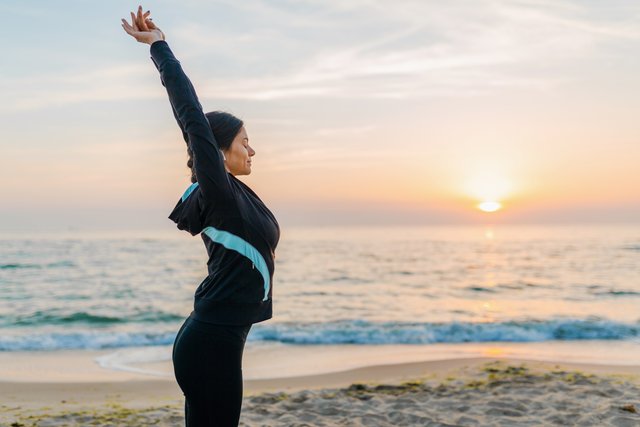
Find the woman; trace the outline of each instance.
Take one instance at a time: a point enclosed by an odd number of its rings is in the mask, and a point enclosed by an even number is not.
[[[139,6],[137,14],[131,13],[132,24],[123,19],[123,29],[139,42],[149,44],[151,57],[160,74],[161,82],[167,91],[172,110],[187,144],[192,183],[186,190],[169,216],[181,230],[201,235],[208,253],[208,275],[195,291],[194,309],[179,330],[173,346],[173,360],[176,379],[185,396],[186,426],[238,426],[242,402],[242,355],[246,338],[252,324],[272,318],[272,286],[275,252],[280,234],[279,226],[274,216],[255,193],[235,176],[251,174],[251,159],[256,153],[251,147],[242,121],[230,114],[222,112],[204,113],[191,83],[170,49],[163,33]]]

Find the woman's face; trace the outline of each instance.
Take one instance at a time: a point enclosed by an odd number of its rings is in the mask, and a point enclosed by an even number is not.
[[[235,175],[249,175],[251,172],[251,157],[255,155],[255,151],[250,147],[247,133],[245,128],[243,125],[234,139],[231,145],[227,150],[223,150],[226,159],[225,164],[227,171]]]

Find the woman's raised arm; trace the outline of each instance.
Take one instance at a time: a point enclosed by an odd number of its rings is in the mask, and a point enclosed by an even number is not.
[[[184,138],[191,148],[193,155],[194,170],[202,193],[208,200],[219,200],[233,197],[230,180],[224,164],[223,156],[215,139],[192,84],[164,39],[164,34],[151,23],[152,29],[145,20],[140,7],[138,13],[138,22],[145,22],[147,30],[140,31],[141,24],[137,24],[132,13],[133,25],[127,25],[129,29],[124,25],[126,31],[139,41],[150,45],[151,58],[160,73],[161,81],[167,91],[174,115],[179,125]],[[136,33],[148,33],[141,36]],[[153,36],[148,35],[155,31]]]

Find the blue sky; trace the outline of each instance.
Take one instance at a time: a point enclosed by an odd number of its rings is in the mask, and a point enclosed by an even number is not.
[[[365,223],[438,223],[636,221],[640,218],[639,76],[640,4],[632,1],[398,1],[174,1],[144,2],[195,86],[205,110],[227,110],[243,118],[256,152],[252,175],[244,177],[284,224]],[[188,182],[186,152],[147,46],[136,42],[121,29],[120,22],[138,2],[14,1],[0,4],[0,33],[7,42],[0,71],[3,100],[0,110],[0,195],[5,202],[0,210],[0,230],[141,227],[171,227],[166,217]],[[500,200],[505,208],[489,215],[474,208],[482,200]]]

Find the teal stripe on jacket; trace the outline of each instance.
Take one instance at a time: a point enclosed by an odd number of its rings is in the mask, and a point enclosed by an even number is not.
[[[270,284],[270,277],[268,267],[264,258],[256,248],[248,242],[240,237],[229,232],[217,229],[211,226],[208,226],[201,232],[206,234],[211,240],[220,244],[228,249],[233,250],[250,259],[261,274],[264,282],[264,296],[263,301],[267,301]]]
[[[199,184],[200,183],[196,182],[192,184],[191,184],[185,191],[181,198],[182,201],[184,202],[188,196],[192,193]]]

